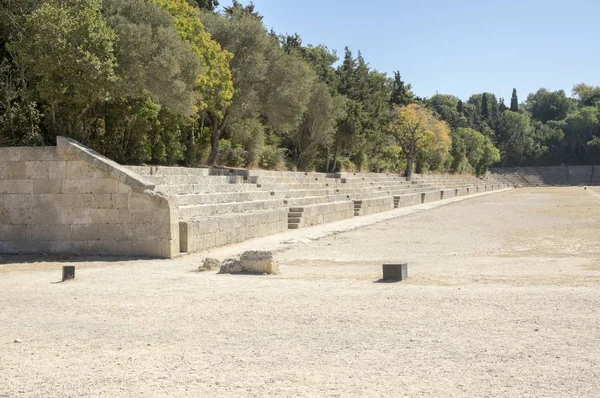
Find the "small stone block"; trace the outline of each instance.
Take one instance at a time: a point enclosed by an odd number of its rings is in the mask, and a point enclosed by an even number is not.
[[[407,262],[403,264],[383,264],[383,280],[393,280],[400,281],[408,277]]]
[[[62,271],[62,281],[70,280],[75,278],[75,266],[63,266]]]

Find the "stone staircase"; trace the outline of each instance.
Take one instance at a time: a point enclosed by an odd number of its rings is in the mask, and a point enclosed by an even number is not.
[[[550,166],[548,167],[543,167],[537,168],[537,170],[544,180],[547,185],[558,186],[571,186],[569,175],[565,166]]]
[[[416,175],[409,181],[398,174],[347,173],[277,172],[273,171],[144,166],[130,166],[129,169],[156,185],[155,191],[175,197],[178,205],[180,230],[180,247],[182,252],[194,252],[258,237],[358,216],[372,214],[407,206],[502,188],[507,185],[493,178],[479,179],[472,176]]]
[[[521,167],[516,169],[517,173],[521,176],[528,186],[542,186],[547,185],[545,180],[536,167]]]
[[[591,185],[592,179],[592,170],[593,170],[592,166],[569,166],[568,168],[570,179],[570,185],[576,186],[580,186]]]
[[[514,187],[518,187],[531,186],[518,172],[516,168],[507,167],[505,168],[494,168],[490,170],[492,175],[499,181],[500,181]]]
[[[510,167],[502,168],[494,168],[490,169],[492,177],[499,181],[510,184],[515,187],[540,186],[583,186],[590,185],[595,186],[600,185],[600,169],[596,166],[568,166],[525,167],[515,168]]]

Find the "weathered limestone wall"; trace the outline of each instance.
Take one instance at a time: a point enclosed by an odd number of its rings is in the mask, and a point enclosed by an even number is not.
[[[146,182],[119,165],[72,140],[59,137],[57,147],[17,148],[0,148],[0,253],[20,254],[63,253],[69,254],[171,257],[179,253],[179,230],[177,208],[174,199],[153,192],[154,185]]]
[[[347,201],[333,202],[316,204],[300,207],[294,207],[290,208],[290,228],[295,229],[295,228],[312,226],[354,217],[354,203],[351,199]],[[293,215],[298,215],[299,220],[291,221]],[[295,227],[291,225],[296,224]]]
[[[354,215],[357,216],[373,214],[381,212],[388,211],[394,209],[395,204],[393,196],[387,196],[385,197],[373,198],[358,200],[354,200]]]
[[[421,193],[414,193],[410,194],[398,195],[394,196],[394,208],[398,208],[416,205],[422,203]]]
[[[281,208],[252,213],[236,213],[218,218],[208,217],[199,220],[181,221],[180,225],[181,252],[195,252],[243,241],[249,239],[283,232],[288,229],[288,208]]]

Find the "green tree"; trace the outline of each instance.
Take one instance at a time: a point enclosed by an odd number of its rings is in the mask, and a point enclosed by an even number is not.
[[[565,121],[563,129],[573,157],[576,162],[581,163],[592,156],[589,151],[587,144],[600,134],[600,123],[598,107],[590,107],[583,107],[577,112],[569,116]]]
[[[11,61],[10,56],[0,57],[0,146],[9,145],[23,146],[26,145],[43,145],[44,141],[40,125],[43,115],[40,111],[33,92],[28,88],[27,79],[19,70],[15,63]]]
[[[189,44],[181,40],[179,32],[175,28],[173,17],[166,11],[159,9],[157,5],[145,0],[104,0],[104,11],[119,39],[116,44],[115,53],[117,61],[116,73],[119,77],[117,92],[120,96],[134,98],[144,98],[150,95],[154,101],[169,108],[176,113],[189,116],[195,113],[196,96],[194,89],[196,81],[202,70],[202,66],[199,56],[193,52]]]
[[[346,116],[346,101],[345,97],[331,94],[326,84],[321,82],[314,85],[311,95],[309,103],[302,122],[297,130],[292,134],[293,150],[293,155],[296,167],[301,170],[309,170],[314,168],[319,149],[325,148],[328,154],[334,140],[337,122]],[[326,159],[329,164],[329,154]]]
[[[346,108],[346,117],[340,120],[337,127],[334,142],[334,149],[332,167],[327,169],[332,172],[338,170],[338,161],[341,154],[351,153],[351,148],[359,148],[365,146],[365,137],[363,133],[363,121],[365,117],[361,103],[355,100],[348,100]]]
[[[505,111],[502,116],[499,132],[500,137],[499,144],[502,156],[503,164],[521,165],[526,155],[531,151],[533,144],[534,130],[531,128],[529,118],[526,114],[510,111]]]
[[[488,121],[490,118],[490,106],[489,106],[487,93],[483,93],[482,97],[481,106],[481,113],[484,120]]]
[[[500,113],[502,113],[509,109],[508,108],[507,106],[506,106],[504,98],[500,98],[499,101],[499,109]]]
[[[299,40],[300,45],[294,44],[294,49],[298,51],[303,60],[309,64],[315,72],[318,80],[326,83],[332,93],[337,93],[338,91],[339,78],[333,65],[339,60],[335,52],[336,51],[331,51],[325,46],[321,45],[315,46],[309,45],[304,48],[301,44],[301,40],[298,36],[291,39],[288,35],[284,40],[283,48],[286,49],[290,41],[297,43]],[[287,51],[290,52],[289,48]]]
[[[83,116],[93,102],[107,98],[110,93],[110,87],[118,81],[115,71],[117,63],[114,45],[116,35],[100,12],[102,4],[101,0],[69,0],[61,1],[53,0],[45,3],[27,15],[23,22],[22,33],[19,38],[8,45],[9,51],[14,54],[16,63],[23,72],[30,77],[30,83],[41,101],[47,104],[51,130],[54,135],[61,133],[60,124],[65,131],[74,137],[80,129]]]
[[[600,101],[600,86],[596,86],[588,85],[583,83],[579,83],[573,87],[572,92],[574,96],[578,99],[581,107],[595,106],[596,102]]]
[[[205,12],[201,14],[201,18],[214,39],[225,49],[235,55],[230,64],[235,90],[230,106],[223,111],[223,117],[219,120],[209,113],[211,128],[211,151],[208,161],[211,165],[216,161],[222,134],[233,124],[246,117],[253,118],[263,116],[267,126],[284,135],[292,131],[298,126],[306,109],[315,75],[309,65],[301,59],[297,53],[286,53],[280,46],[277,37],[268,33],[264,27],[261,19],[255,11],[253,5],[244,6],[235,1],[232,6],[225,9],[223,13],[217,14]]]
[[[474,94],[469,98],[468,103],[475,106],[479,115],[469,115],[471,120],[471,124],[469,127],[473,128],[478,131],[484,133],[484,130],[489,129],[496,130],[498,125],[500,116],[499,103],[495,95],[494,94],[485,92],[480,94]]]
[[[354,101],[353,111],[347,113],[348,117],[353,119],[347,123],[341,122],[344,127],[344,133],[339,135],[343,139],[344,145],[336,145],[336,149],[343,149],[342,156],[349,158],[359,170],[366,167],[368,159],[375,162],[377,157],[389,144],[389,138],[385,128],[390,120],[389,103],[391,96],[391,88],[387,76],[375,70],[371,70],[360,53],[354,58],[351,51],[346,47],[343,63],[338,67],[339,85],[339,93]],[[351,138],[348,134],[353,131],[356,135]]]
[[[222,120],[225,110],[230,106],[234,91],[231,73],[229,66],[232,54],[222,48],[205,30],[199,18],[198,9],[188,5],[185,0],[151,0],[161,8],[167,11],[173,16],[175,25],[181,39],[190,45],[193,52],[199,57],[203,72],[197,76],[194,88],[196,95],[195,111],[194,120],[201,119],[200,134],[204,125],[204,119],[209,116],[218,123]],[[188,164],[195,163],[197,159],[198,148],[197,148],[195,123],[191,123],[192,127],[189,132],[188,149]]]
[[[219,1],[215,0],[188,0],[191,5],[194,5],[201,9],[210,11],[214,11],[219,5]]]
[[[479,132],[468,128],[459,128],[452,131],[452,146],[451,153],[453,161],[452,166],[452,170],[459,173],[466,172],[474,172],[478,175],[484,174],[490,165],[500,161],[500,152],[492,143],[490,139]]]
[[[565,136],[563,130],[560,126],[564,126],[564,122],[551,122],[544,124],[539,121],[534,121],[532,125],[535,131],[534,142],[533,148],[528,158],[528,164],[551,165],[561,164],[564,160]]]
[[[455,96],[443,94],[436,94],[427,100],[427,106],[434,111],[439,118],[447,122],[452,128],[459,127],[464,122],[461,114],[458,110],[460,104],[462,109],[462,102]]]
[[[394,74],[394,78],[390,79],[391,93],[390,104],[394,105],[403,106],[408,105],[414,101],[414,95],[411,90],[412,86],[404,82],[401,78],[400,72],[395,70]]]
[[[542,88],[535,93],[528,95],[526,107],[529,111],[533,119],[546,123],[551,120],[561,120],[565,119],[571,107],[571,100],[568,98],[563,90],[552,92]]]
[[[514,112],[518,112],[519,108],[519,104],[518,99],[517,92],[516,88],[513,88],[511,99],[510,107],[510,111]]]

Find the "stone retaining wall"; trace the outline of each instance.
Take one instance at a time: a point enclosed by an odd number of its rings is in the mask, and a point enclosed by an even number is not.
[[[411,194],[407,194],[399,195],[394,196],[394,207],[397,208],[411,206],[423,203],[422,202],[421,193],[415,193]]]
[[[209,217],[201,220],[180,222],[181,252],[196,252],[233,243],[241,242],[252,238],[275,234],[288,230],[288,208],[280,208],[257,213],[237,213],[225,217],[213,218]]]
[[[373,198],[357,200],[354,200],[354,215],[357,216],[367,215],[391,210],[394,209],[394,196],[386,196],[385,197]]]
[[[117,164],[72,140],[59,137],[57,147],[0,147],[0,254],[61,254],[172,257],[179,253],[179,232],[177,207],[172,198],[152,192],[154,186]]]
[[[294,207],[289,209],[289,229],[296,229],[302,227],[312,226],[335,221],[353,217],[354,215],[354,201],[349,201],[333,202],[310,205],[302,207]]]

